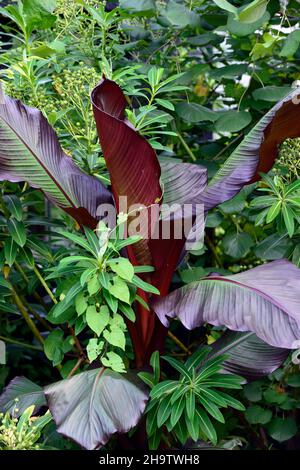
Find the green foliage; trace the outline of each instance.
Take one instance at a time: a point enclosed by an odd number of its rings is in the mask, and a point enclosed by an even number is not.
[[[60,302],[56,303],[46,318],[54,323],[68,321],[74,328],[76,336],[87,328],[97,336],[87,340],[87,355],[90,362],[94,361],[99,358],[103,364],[119,372],[126,372],[123,360],[127,339],[127,328],[123,317],[135,322],[135,315],[131,305],[135,301],[140,301],[136,293],[137,287],[157,293],[156,289],[140,279],[135,273],[135,269],[127,258],[123,258],[119,254],[118,247],[121,240],[123,247],[131,243],[131,239],[123,240],[116,239],[121,228],[121,223],[113,230],[107,228],[104,223],[99,223],[95,234],[91,229],[85,228],[85,236],[62,231],[63,236],[76,245],[76,255],[61,257],[58,265],[50,269],[47,279],[59,279]],[[44,348],[48,359],[52,360],[54,365],[60,364],[65,354],[71,350],[74,343],[73,339],[64,338],[62,330],[53,330],[47,338]]]
[[[180,375],[178,380],[167,380],[159,381],[160,371],[156,352],[152,359],[153,375],[148,373],[139,373],[140,378],[151,387],[150,401],[147,407],[147,431],[151,448],[156,450],[162,438],[164,426],[170,432],[172,432],[177,440],[183,445],[190,436],[195,442],[202,438],[216,445],[218,439],[214,423],[211,419],[224,423],[225,421],[220,409],[230,407],[240,410],[245,409],[238,400],[218,389],[240,389],[244,378],[234,375],[225,375],[220,373],[225,356],[209,359],[210,348],[204,347],[192,355],[184,364],[173,358],[168,356],[163,357]]]

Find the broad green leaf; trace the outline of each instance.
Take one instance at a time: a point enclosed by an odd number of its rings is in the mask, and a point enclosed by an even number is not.
[[[265,409],[258,405],[253,405],[246,409],[245,416],[247,420],[250,424],[265,424],[269,422],[271,420],[272,416],[272,411],[267,409]]]
[[[223,244],[225,251],[225,253],[235,259],[239,259],[245,257],[249,252],[251,248],[254,244],[252,237],[247,233],[241,233],[234,231],[236,232],[230,232],[225,236],[223,240]]]
[[[272,438],[280,442],[283,442],[291,438],[297,433],[298,429],[297,424],[294,418],[290,417],[281,418],[277,417],[272,420],[267,427],[269,433]]]
[[[253,23],[257,21],[265,14],[266,10],[269,0],[254,0],[249,4],[240,8],[238,12],[238,20],[243,23]]]
[[[206,121],[215,122],[218,118],[218,114],[210,109],[196,103],[191,103],[183,102],[176,105],[176,113],[185,121],[189,123],[196,123]]]
[[[87,282],[87,286],[89,294],[92,296],[96,294],[99,290],[101,286],[98,278],[97,274],[93,276]]]
[[[226,111],[218,114],[220,115],[215,123],[215,128],[217,132],[237,132],[249,125],[252,119],[252,117],[250,113],[246,111]]]
[[[189,381],[191,381],[192,377],[192,372],[188,370],[186,366],[176,359],[166,356],[161,357],[166,361],[175,369],[186,379]]]
[[[229,2],[226,0],[213,0],[216,5],[222,9],[231,13],[237,14],[237,8]]]
[[[169,22],[176,27],[183,28],[188,26],[193,27],[197,27],[200,23],[200,17],[194,12],[181,3],[178,3],[172,0],[169,0],[167,4],[166,11],[165,9],[164,15]]]
[[[299,47],[300,43],[300,29],[296,29],[295,31],[290,32],[284,42],[284,44],[280,53],[280,56],[285,57],[293,57],[294,55],[297,51]]]
[[[185,397],[186,401],[186,413],[189,420],[192,420],[195,412],[195,394],[193,390],[189,390]]]
[[[237,20],[235,16],[235,15],[230,13],[228,16],[227,27],[230,33],[240,37],[248,36],[253,33],[257,30],[261,28],[263,24],[268,23],[268,22],[270,18],[270,14],[266,11],[264,15],[258,20],[254,22],[250,23],[243,23]]]
[[[255,100],[261,100],[265,101],[276,102],[282,99],[291,91],[290,87],[282,86],[275,86],[271,85],[269,86],[265,86],[265,87],[254,90],[252,94]]]

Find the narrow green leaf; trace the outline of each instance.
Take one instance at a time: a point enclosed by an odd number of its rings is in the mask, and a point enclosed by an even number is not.
[[[26,241],[26,231],[23,222],[19,221],[14,218],[10,218],[7,222],[7,227],[10,234],[14,240],[17,244],[18,245],[22,247],[25,245]]]

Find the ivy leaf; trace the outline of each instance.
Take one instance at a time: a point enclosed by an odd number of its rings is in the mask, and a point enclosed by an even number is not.
[[[86,320],[89,327],[99,336],[104,329],[107,325],[110,319],[109,310],[107,306],[101,306],[100,311],[97,311],[96,307],[93,305],[91,305],[87,308],[86,313]]]
[[[114,346],[119,347],[124,350],[125,350],[125,343],[126,345],[125,335],[121,328],[114,326],[111,331],[105,330],[103,334],[104,337],[108,342],[109,343]]]
[[[105,367],[110,368],[115,371],[121,373],[127,372],[126,371],[125,366],[123,361],[121,357],[119,355],[112,351],[111,351],[106,354],[106,356],[101,359],[102,363]]]
[[[104,344],[103,340],[99,342],[98,339],[94,338],[90,338],[92,339],[89,339],[88,344],[86,349],[89,361],[92,362],[97,359],[97,358],[100,354],[103,348]]]
[[[123,280],[116,276],[113,279],[113,284],[109,287],[109,291],[111,295],[112,295],[116,298],[128,304],[130,303],[130,294],[129,289],[127,285]]]

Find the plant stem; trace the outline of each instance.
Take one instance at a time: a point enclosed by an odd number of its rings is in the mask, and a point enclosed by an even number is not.
[[[213,158],[212,156],[212,161],[218,160],[219,157],[223,155],[223,153],[224,153],[242,137],[245,134],[241,133],[237,136],[228,144],[218,153]]]
[[[54,295],[41,274],[35,264],[33,268],[33,269],[36,275],[45,289],[49,296],[53,302],[55,304],[59,303],[58,302]]]
[[[83,357],[79,357],[75,365],[70,372],[67,377],[67,378],[71,378],[74,374],[79,368],[82,363],[83,363],[85,359]]]
[[[21,298],[24,304],[28,310],[35,318],[37,320],[44,326],[46,330],[51,331],[53,330],[52,326],[42,317],[36,312],[23,296]]]
[[[169,330],[168,333],[168,337],[182,349],[186,354],[190,355],[191,353],[187,347],[172,333]]]
[[[21,275],[28,285],[29,282],[29,278],[28,277],[21,266],[19,264],[16,260],[14,263],[14,265],[16,269]],[[38,302],[43,306],[46,311],[47,311],[47,306],[41,296],[35,291],[34,290],[33,295]]]
[[[19,309],[22,315],[28,326],[37,340],[42,345],[44,344],[44,340],[40,333],[35,324],[30,317],[22,301],[12,285],[11,284],[11,289],[12,295],[16,305]]]
[[[176,130],[176,133],[182,145],[185,149],[189,155],[190,157],[193,162],[196,162],[196,157],[188,145],[185,141],[182,136],[178,130]]]
[[[0,340],[1,340],[7,343],[10,343],[25,347],[26,348],[35,350],[39,351],[43,351],[43,349],[37,346],[32,345],[22,342],[21,341],[10,338],[4,337],[5,336],[0,336]]]
[[[73,328],[68,323],[68,328],[74,341],[76,347],[80,355],[80,356],[84,361],[86,358],[86,356],[80,342],[75,334],[75,332]]]
[[[205,238],[205,240],[213,254],[214,257],[217,264],[217,267],[221,268],[222,266],[222,262],[220,257],[213,243],[210,239],[206,233]]]

